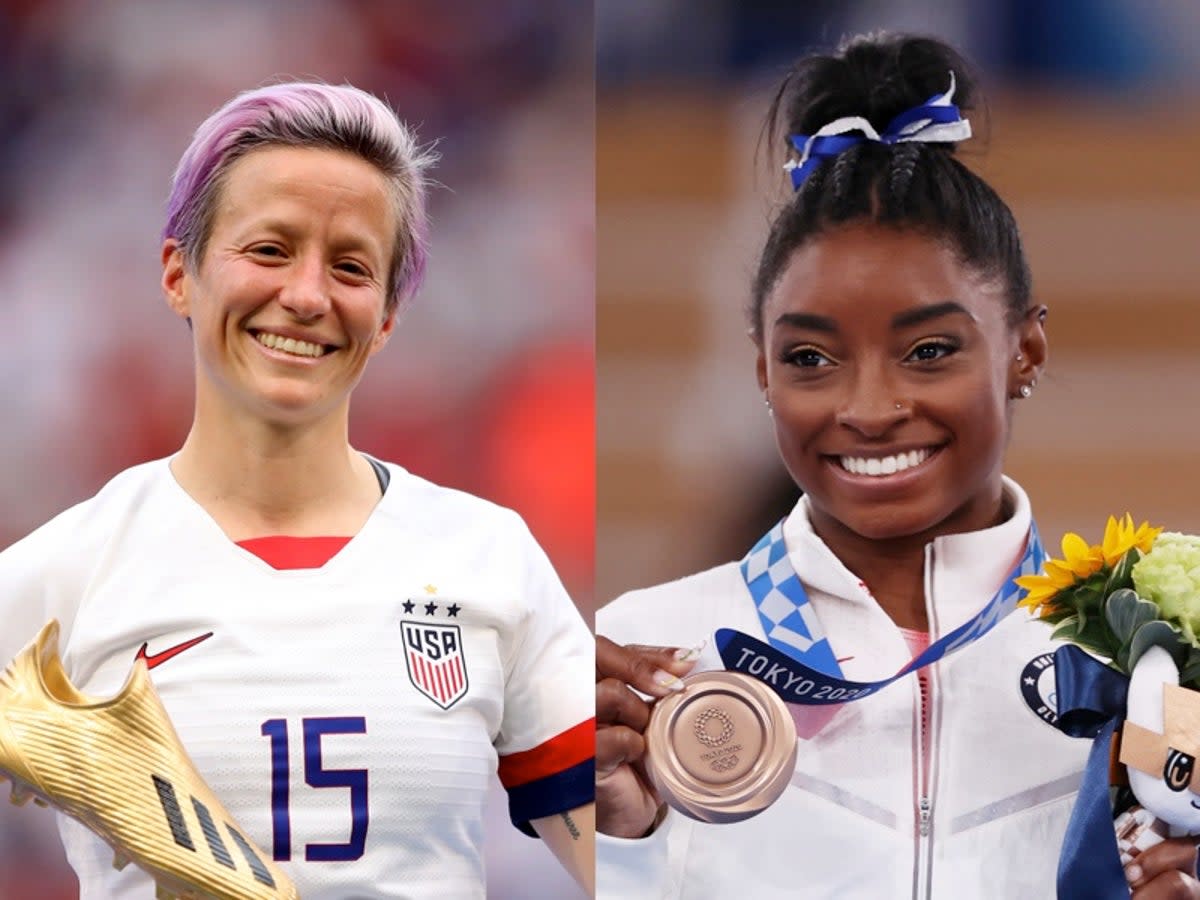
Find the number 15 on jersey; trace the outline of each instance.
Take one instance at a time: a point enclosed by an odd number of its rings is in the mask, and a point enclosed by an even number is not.
[[[366,769],[326,769],[322,764],[321,742],[324,735],[366,734],[365,716],[352,717],[318,717],[301,719],[305,784],[314,789],[344,789],[349,791],[350,817],[350,837],[346,843],[305,843],[304,860],[317,862],[357,860],[364,854],[369,822],[368,791],[368,773]],[[273,858],[277,861],[290,861],[292,857],[292,840],[290,811],[291,777],[289,759],[289,724],[287,719],[271,719],[262,723],[261,734],[271,740],[271,800],[273,835]]]

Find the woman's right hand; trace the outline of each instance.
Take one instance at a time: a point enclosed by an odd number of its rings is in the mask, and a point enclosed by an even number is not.
[[[596,827],[598,831],[615,837],[638,838],[645,836],[653,826],[662,802],[647,778],[642,761],[645,750],[644,732],[649,720],[651,705],[635,693],[634,689],[652,697],[662,697],[683,688],[680,680],[695,664],[698,650],[617,644],[599,635],[596,640],[596,723]]]

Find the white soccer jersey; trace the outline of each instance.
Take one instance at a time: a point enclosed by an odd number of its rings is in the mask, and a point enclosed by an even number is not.
[[[245,831],[289,873],[304,899],[483,897],[482,809],[490,775],[499,769],[516,823],[589,803],[593,795],[593,645],[588,629],[518,515],[467,494],[435,486],[391,464],[388,489],[362,530],[321,568],[279,571],[232,542],[158,461],[125,470],[92,499],[67,511],[0,555],[0,660],[10,660],[51,616],[63,623],[63,660],[74,683],[87,695],[108,696],[120,689],[139,650],[147,657],[158,692],[197,768]],[[81,898],[150,898],[155,895],[151,879],[133,867],[116,873],[109,848],[83,827],[64,817],[61,829],[69,858],[81,881]]]

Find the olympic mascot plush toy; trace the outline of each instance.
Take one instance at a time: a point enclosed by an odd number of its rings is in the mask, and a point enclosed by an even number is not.
[[[1161,646],[1150,646],[1138,659],[1131,673],[1127,698],[1126,719],[1122,730],[1119,761],[1125,765],[1131,790],[1140,805],[1122,814],[1116,821],[1118,843],[1123,864],[1129,861],[1132,849],[1143,850],[1166,837],[1200,834],[1200,765],[1200,692],[1179,686],[1179,669],[1169,652]]]

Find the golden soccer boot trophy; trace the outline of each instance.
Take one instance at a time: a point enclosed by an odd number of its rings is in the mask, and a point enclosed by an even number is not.
[[[100,700],[82,695],[70,683],[58,654],[59,624],[53,619],[0,675],[0,777],[12,780],[12,801],[20,806],[32,796],[39,804],[50,805],[85,825],[113,848],[116,869],[133,862],[156,880],[159,898],[234,900],[293,900],[299,896],[290,880],[241,830],[196,771],[154,689],[144,660],[137,660],[123,688],[112,699]]]

